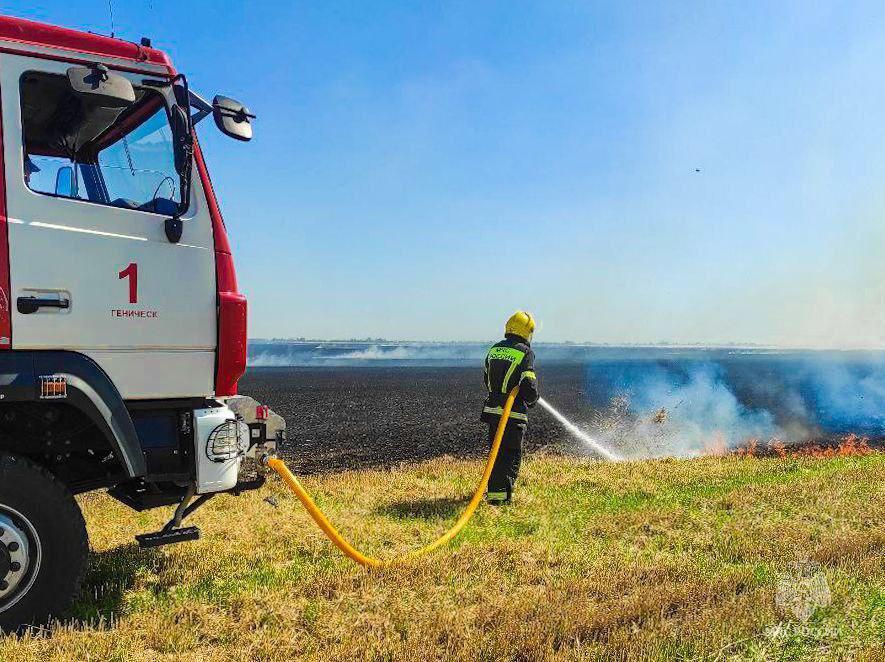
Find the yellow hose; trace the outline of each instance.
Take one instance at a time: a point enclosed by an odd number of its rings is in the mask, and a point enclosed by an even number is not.
[[[503,434],[519,387],[510,392],[504,406],[503,410],[481,480],[475,491],[471,500],[457,521],[448,531],[435,541],[423,547],[396,558],[384,560],[364,554],[343,538],[316,504],[295,476],[289,470],[283,461],[277,458],[272,458],[267,461],[268,466],[277,472],[298,498],[319,527],[334,544],[346,555],[359,564],[370,567],[379,567],[389,565],[404,559],[416,557],[430,552],[445,544],[455,537],[471,519],[483,496],[502,442]]]

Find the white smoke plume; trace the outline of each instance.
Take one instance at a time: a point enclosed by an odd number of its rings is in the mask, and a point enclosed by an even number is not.
[[[255,367],[326,366],[357,364],[361,362],[399,362],[418,365],[422,362],[437,363],[450,362],[453,366],[470,360],[480,365],[487,347],[479,344],[432,343],[397,343],[383,344],[377,343],[369,345],[353,343],[301,343],[286,345],[264,345],[249,355],[249,365]]]
[[[673,373],[654,368],[644,372],[624,390],[613,397],[607,409],[597,413],[594,427],[603,438],[630,457],[672,456],[685,457],[727,449],[750,439],[768,440],[782,437],[786,434],[775,422],[774,416],[766,409],[752,409],[741,403],[726,383],[720,369],[714,363],[691,367],[675,384]]]

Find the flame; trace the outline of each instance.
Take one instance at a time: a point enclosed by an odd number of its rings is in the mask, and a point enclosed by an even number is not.
[[[709,441],[704,444],[703,454],[711,456],[720,457],[727,455],[728,449],[724,435],[720,432],[716,432],[712,440]]]
[[[837,445],[822,445],[818,443],[787,444],[777,439],[772,439],[763,444],[759,439],[750,439],[742,446],[734,450],[733,454],[739,457],[768,457],[775,456],[780,458],[793,457],[806,457],[823,459],[839,457],[860,456],[875,453],[876,449],[870,447],[868,439],[855,434],[851,434],[842,438]]]

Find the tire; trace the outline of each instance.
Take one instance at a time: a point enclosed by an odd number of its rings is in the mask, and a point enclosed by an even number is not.
[[[13,632],[26,625],[46,623],[50,618],[64,613],[77,593],[85,571],[88,552],[88,539],[84,520],[78,505],[67,488],[45,469],[23,457],[0,453],[0,555],[0,631]]]

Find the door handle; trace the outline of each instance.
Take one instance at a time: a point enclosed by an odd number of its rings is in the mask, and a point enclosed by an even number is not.
[[[31,296],[17,297],[17,309],[19,313],[26,314],[31,314],[43,307],[51,308],[64,309],[70,308],[70,302],[68,299],[56,298],[43,298]]]

